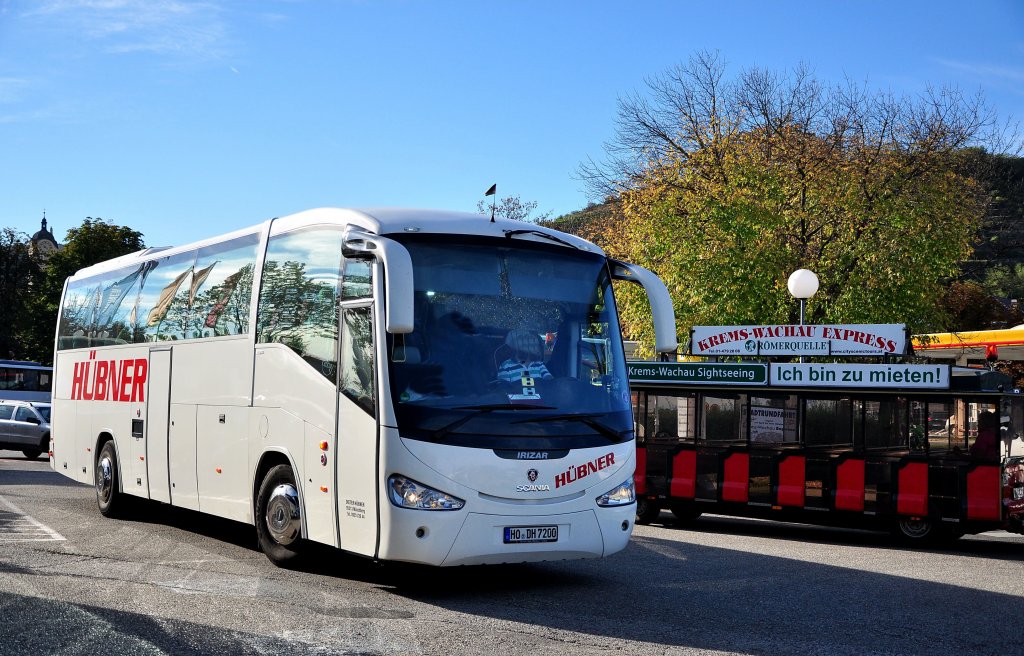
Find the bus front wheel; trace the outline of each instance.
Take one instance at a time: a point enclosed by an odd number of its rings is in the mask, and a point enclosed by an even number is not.
[[[279,566],[284,567],[295,564],[301,552],[302,543],[301,532],[301,513],[299,499],[294,476],[290,466],[281,464],[271,468],[265,476],[258,492],[255,524],[260,547],[270,560]]]
[[[120,475],[114,443],[111,439],[105,443],[101,449],[95,467],[95,483],[98,507],[102,515],[106,517],[116,517],[122,512],[125,502],[119,489],[120,483]]]

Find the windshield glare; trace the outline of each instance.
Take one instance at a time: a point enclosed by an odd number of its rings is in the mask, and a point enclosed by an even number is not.
[[[403,239],[413,260],[415,286],[415,325],[412,334],[389,336],[389,360],[392,397],[402,435],[447,443],[496,448],[570,448],[632,439],[628,386],[609,276],[603,257],[558,247],[539,246],[534,242],[485,242],[457,245]]]

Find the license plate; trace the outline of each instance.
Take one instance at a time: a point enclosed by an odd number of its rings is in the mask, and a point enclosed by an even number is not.
[[[1024,486],[1016,486],[1013,491],[1013,499],[1016,500],[1024,499]]]
[[[504,527],[504,533],[503,540],[505,544],[527,543],[550,542],[556,542],[558,539],[558,525],[554,526],[535,526],[513,527]]]

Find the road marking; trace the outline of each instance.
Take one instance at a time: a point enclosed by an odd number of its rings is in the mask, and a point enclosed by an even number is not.
[[[0,542],[47,541],[63,541],[67,539],[56,531],[30,516],[13,503],[0,496]]]

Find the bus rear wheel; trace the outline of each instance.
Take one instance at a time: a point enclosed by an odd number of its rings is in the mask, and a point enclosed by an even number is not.
[[[119,489],[120,485],[120,476],[115,447],[112,440],[106,442],[101,449],[96,464],[94,474],[98,507],[102,515],[106,517],[117,517],[122,513],[125,501]]]
[[[275,466],[268,471],[261,484],[257,498],[255,523],[260,547],[267,557],[278,566],[287,567],[296,564],[302,551],[301,522],[301,512],[298,493],[293,472],[289,466],[284,464]]]

